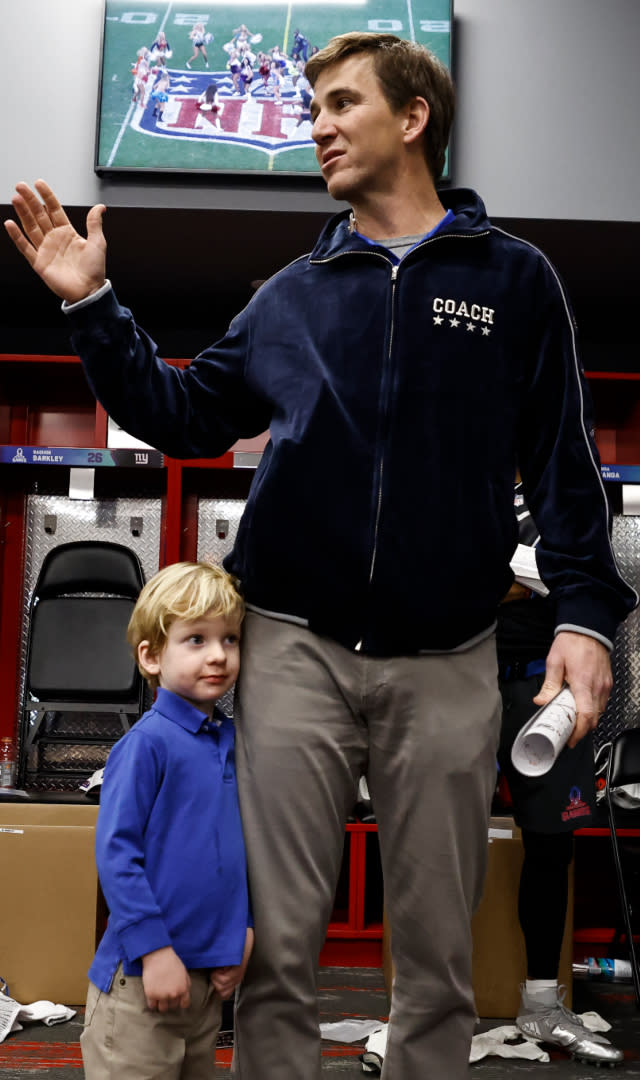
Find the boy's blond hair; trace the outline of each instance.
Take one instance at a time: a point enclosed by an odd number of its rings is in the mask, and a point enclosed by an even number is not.
[[[141,673],[154,691],[158,685],[157,676],[151,675],[138,662],[138,647],[142,641],[149,641],[149,651],[157,656],[166,644],[170,626],[176,619],[193,620],[203,616],[224,617],[237,624],[239,630],[244,614],[244,602],[235,579],[221,567],[207,562],[179,562],[167,566],[152,577],[141,590],[128,625],[127,638]]]

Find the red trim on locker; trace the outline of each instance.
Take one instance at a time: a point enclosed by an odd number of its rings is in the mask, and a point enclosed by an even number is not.
[[[2,592],[2,618],[0,622],[0,685],[2,689],[2,708],[0,712],[0,735],[17,737],[20,681],[20,666],[24,576],[24,497],[22,493],[12,492],[6,496],[1,524],[2,532],[0,540],[3,546],[1,578]]]

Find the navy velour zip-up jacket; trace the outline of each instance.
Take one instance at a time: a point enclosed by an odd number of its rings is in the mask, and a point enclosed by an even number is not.
[[[216,457],[240,438],[270,430],[271,437],[256,474],[228,566],[241,580],[249,606],[307,623],[312,630],[375,656],[458,649],[491,631],[498,605],[513,578],[508,564],[517,542],[512,485],[519,464],[531,512],[542,537],[537,553],[541,575],[555,596],[558,626],[584,628],[609,641],[638,598],[620,576],[611,550],[609,513],[591,429],[587,390],[577,353],[574,320],[559,276],[541,251],[493,226],[476,192],[454,189],[438,195],[456,218],[398,260],[389,251],[350,232],[347,212],[328,221],[311,255],[299,258],[265,283],[219,341],[182,371],[159,360],[155,345],[111,291],[72,311],[73,341],[96,397],[123,428],[176,458]]]

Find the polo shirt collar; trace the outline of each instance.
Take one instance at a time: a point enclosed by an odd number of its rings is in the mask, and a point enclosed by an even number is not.
[[[193,733],[197,733],[208,719],[207,715],[177,695],[161,687],[157,691],[153,709],[185,729]]]

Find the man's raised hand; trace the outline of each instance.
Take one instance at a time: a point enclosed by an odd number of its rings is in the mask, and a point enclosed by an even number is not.
[[[98,290],[105,283],[106,243],[102,228],[102,216],[106,209],[102,203],[92,207],[87,216],[87,238],[83,238],[72,225],[58,199],[45,181],[37,180],[34,185],[35,191],[23,182],[17,184],[12,204],[22,226],[22,231],[12,219],[5,221],[5,229],[18,250],[50,289],[58,296],[70,303],[83,299]]]

